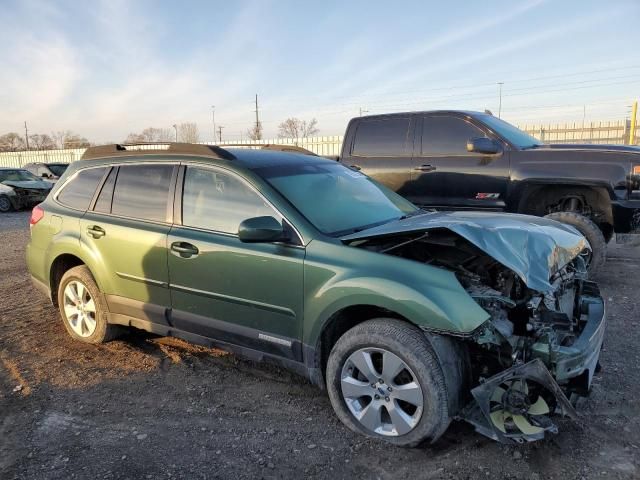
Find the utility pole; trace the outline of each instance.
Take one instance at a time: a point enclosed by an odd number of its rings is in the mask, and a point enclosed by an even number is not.
[[[502,96],[502,87],[504,82],[498,82],[499,90],[499,103],[498,114],[498,118],[501,118],[501,114]]]
[[[26,148],[28,151],[29,149],[29,141],[27,125],[26,120],[24,123],[25,132]]]
[[[175,130],[175,142],[178,142],[178,129],[176,124],[174,124],[173,127]]]
[[[261,140],[261,131],[259,119],[259,118],[258,95],[256,93],[255,98],[255,105],[256,123],[256,127],[255,125],[256,130],[256,134],[257,140]]]
[[[224,128],[221,124],[219,127],[218,125],[218,130],[219,142],[222,142],[222,129]]]
[[[369,111],[368,110],[364,110],[361,106],[359,109],[359,116],[361,117],[363,113],[369,113]]]
[[[632,106],[632,111],[630,123],[629,136],[629,145],[635,145],[635,136],[637,116],[638,102],[635,100]]]
[[[212,110],[212,114],[213,130],[214,135],[213,136],[214,144],[215,142],[216,133],[215,114],[215,105],[213,105],[211,106]]]

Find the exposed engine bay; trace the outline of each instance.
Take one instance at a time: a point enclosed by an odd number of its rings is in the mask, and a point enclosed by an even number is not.
[[[578,418],[571,401],[588,394],[593,374],[596,369],[604,330],[604,306],[596,285],[588,281],[583,257],[578,255],[554,271],[548,280],[548,289],[544,291],[530,289],[524,279],[465,238],[446,228],[357,240],[350,245],[412,260],[451,271],[469,295],[490,315],[490,319],[469,335],[459,337],[468,359],[464,406],[457,416],[474,425],[477,431],[503,443],[533,441],[544,437],[545,432],[558,432],[550,416],[556,413]]]

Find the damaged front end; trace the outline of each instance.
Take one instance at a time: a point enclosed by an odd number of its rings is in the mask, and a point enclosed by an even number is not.
[[[472,333],[458,336],[468,358],[467,378],[461,387],[464,407],[459,410],[457,417],[471,423],[479,433],[504,443],[517,443],[539,440],[548,432],[558,432],[552,418],[555,413],[577,418],[573,405],[579,396],[587,395],[596,369],[605,331],[605,306],[596,284],[587,280],[584,262],[580,254],[586,246],[582,237],[570,230],[559,233],[563,243],[561,248],[547,237],[534,224],[532,234],[516,260],[510,262],[507,255],[515,240],[530,227],[525,224],[516,237],[508,235],[509,231],[495,227],[482,236],[476,223],[473,237],[464,230],[457,231],[441,223],[429,229],[411,230],[353,239],[351,245],[413,260],[452,271],[468,294],[489,314],[490,318]],[[545,234],[553,240],[553,225],[544,224]],[[534,234],[538,234],[542,241],[536,242]],[[573,244],[567,234],[573,235]]]

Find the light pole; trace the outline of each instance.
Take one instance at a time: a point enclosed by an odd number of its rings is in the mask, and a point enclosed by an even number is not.
[[[174,124],[173,127],[175,130],[175,142],[178,142],[178,129],[176,124]]]
[[[499,90],[499,102],[498,117],[501,118],[501,113],[502,95],[502,87],[504,82],[498,82]]]
[[[215,114],[215,105],[213,105],[211,106],[212,110],[212,114],[213,130],[214,135],[213,136],[214,144],[215,142],[216,137],[216,133]]]

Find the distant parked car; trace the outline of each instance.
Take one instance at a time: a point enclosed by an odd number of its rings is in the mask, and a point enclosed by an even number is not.
[[[18,210],[22,208],[32,207],[40,202],[44,201],[53,186],[52,183],[44,181],[25,169],[5,168],[0,168],[0,212],[7,212],[13,209]]]
[[[35,175],[50,182],[55,183],[62,175],[66,170],[70,163],[48,163],[38,162],[28,164],[23,167]]]
[[[587,394],[597,367],[605,329],[604,303],[596,284],[585,279],[584,238],[575,229],[549,219],[487,212],[425,212],[366,176],[336,162],[313,155],[275,151],[172,144],[163,151],[115,144],[87,149],[82,160],[73,163],[44,203],[33,208],[26,260],[35,285],[44,291],[58,308],[68,334],[77,341],[96,344],[112,339],[126,326],[226,349],[254,359],[274,362],[294,370],[327,390],[336,414],[351,430],[398,445],[411,446],[440,437],[453,418],[463,418],[488,437],[508,443],[536,440],[557,429],[550,416],[560,412],[577,418],[568,398]]]

